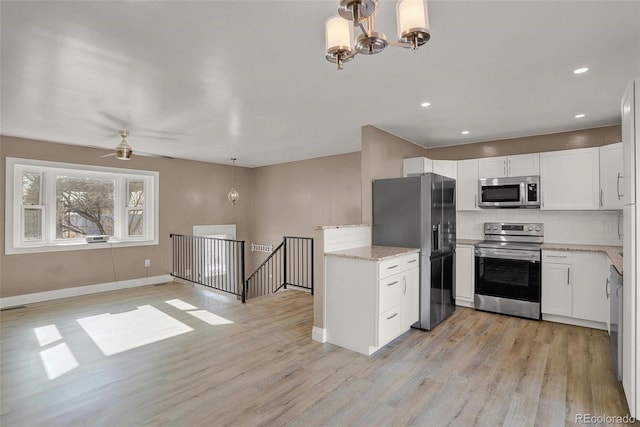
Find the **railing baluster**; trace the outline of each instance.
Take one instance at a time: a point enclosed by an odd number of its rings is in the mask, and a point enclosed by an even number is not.
[[[291,285],[297,288],[309,289],[313,296],[314,288],[314,247],[312,238],[287,236],[247,279],[245,275],[246,260],[245,255],[245,242],[227,239],[220,239],[203,236],[196,236],[169,234],[172,240],[171,271],[172,276],[236,295],[244,302],[251,298],[269,294]]]

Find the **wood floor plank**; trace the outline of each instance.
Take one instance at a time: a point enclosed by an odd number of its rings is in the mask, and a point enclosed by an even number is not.
[[[0,312],[0,425],[5,426],[226,426],[401,426],[405,425],[452,426],[561,426],[574,424],[577,412],[599,415],[626,415],[628,411],[620,383],[615,380],[605,332],[585,328],[516,318],[458,307],[453,315],[430,332],[410,330],[369,357],[310,339],[314,303],[309,293],[290,291],[254,299],[247,304],[178,282],[167,285],[143,287],[30,305],[23,309]],[[106,357],[77,319],[109,313],[127,313],[147,304],[193,330],[186,333]],[[78,361],[78,366],[49,381],[42,360],[42,352],[63,343]],[[166,302],[175,298],[234,322],[226,325],[211,325]],[[39,345],[34,329],[55,324],[62,337],[55,342]]]

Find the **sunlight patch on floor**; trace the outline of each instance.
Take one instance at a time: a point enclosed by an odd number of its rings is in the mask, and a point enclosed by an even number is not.
[[[136,310],[123,313],[113,314],[109,313],[83,318],[77,320],[85,331],[89,335],[105,356],[109,356],[189,332],[194,330],[192,328],[150,305],[139,306]]]
[[[190,304],[179,299],[174,299],[172,300],[165,301],[166,303],[175,307],[181,310],[194,310],[198,308]]]
[[[40,352],[40,356],[47,375],[48,379],[52,380],[74,369],[79,366],[79,364],[73,355],[67,344],[63,342],[55,346]]]
[[[195,311],[188,311],[187,313],[209,324],[214,326],[219,325],[229,324],[233,324],[234,322],[210,312],[205,310],[197,310]]]
[[[61,335],[55,324],[52,324],[41,327],[34,328],[34,331],[38,340],[40,346],[42,347],[62,339]]]

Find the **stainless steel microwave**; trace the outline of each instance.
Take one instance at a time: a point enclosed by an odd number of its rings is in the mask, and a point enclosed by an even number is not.
[[[479,180],[479,201],[478,206],[482,208],[540,208],[540,202],[539,192],[540,188],[540,176],[525,176],[523,177],[485,178]]]

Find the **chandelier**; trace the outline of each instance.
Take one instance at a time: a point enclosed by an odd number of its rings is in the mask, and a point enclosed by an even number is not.
[[[235,207],[235,205],[239,198],[239,194],[235,189],[235,164],[236,158],[230,158],[233,162],[233,170],[232,187],[229,193],[228,194],[228,199]]]
[[[349,61],[357,54],[373,55],[381,52],[389,45],[409,48],[415,51],[429,40],[430,36],[428,21],[427,5],[425,0],[398,0],[396,7],[397,16],[398,42],[387,41],[385,34],[374,30],[374,17],[378,10],[379,0],[340,0],[338,15],[332,17],[327,20],[325,26],[326,60],[337,64],[339,70],[343,70],[343,64]],[[354,41],[354,29],[356,25],[362,32]]]

